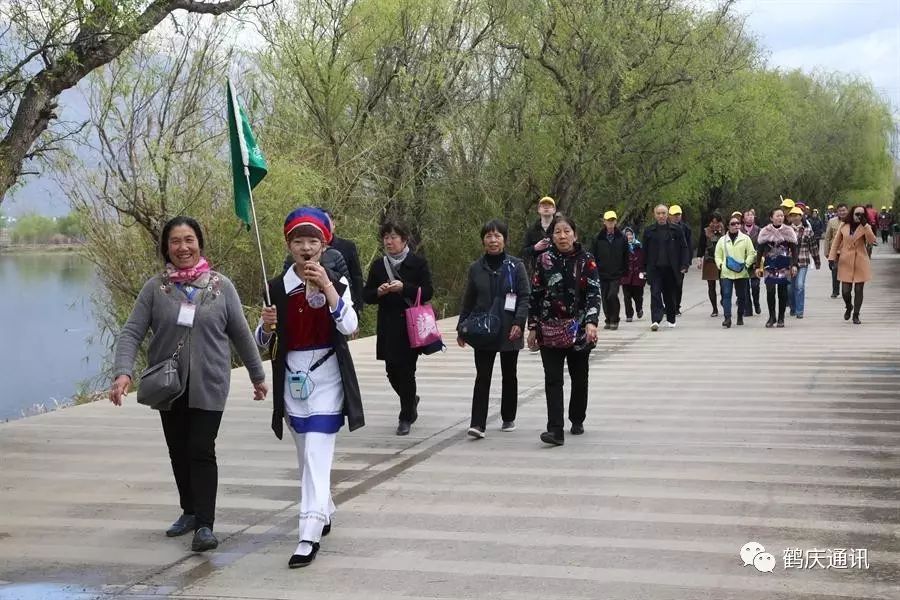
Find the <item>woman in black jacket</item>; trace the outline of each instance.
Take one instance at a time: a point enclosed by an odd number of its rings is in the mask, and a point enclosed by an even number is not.
[[[407,230],[397,223],[387,222],[380,227],[380,236],[384,245],[384,256],[371,263],[363,293],[365,305],[378,305],[376,353],[377,359],[384,361],[387,377],[392,387],[399,397],[401,407],[396,435],[409,435],[411,425],[417,420],[419,398],[416,392],[415,373],[419,350],[411,347],[407,335],[405,310],[415,302],[420,291],[422,304],[428,301],[433,297],[432,279],[427,261],[422,257],[411,252],[409,247]]]
[[[508,233],[508,226],[503,221],[493,220],[482,226],[481,236],[485,254],[470,265],[466,287],[459,317],[457,344],[463,348],[467,343],[473,347],[476,372],[470,425],[467,434],[479,440],[485,436],[492,373],[496,357],[499,351],[502,372],[501,431],[514,432],[517,407],[517,364],[519,351],[524,347],[523,332],[527,320],[530,289],[525,265],[520,259],[507,255],[505,249]]]

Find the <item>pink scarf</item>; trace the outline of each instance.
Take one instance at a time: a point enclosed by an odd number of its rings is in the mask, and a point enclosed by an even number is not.
[[[169,281],[176,283],[184,283],[191,282],[206,273],[210,272],[211,268],[205,257],[201,257],[199,261],[195,266],[185,269],[176,269],[172,263],[166,263],[166,269]]]

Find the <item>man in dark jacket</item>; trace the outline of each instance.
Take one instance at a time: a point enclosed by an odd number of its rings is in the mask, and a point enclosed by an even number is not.
[[[618,296],[620,287],[620,281],[627,271],[628,259],[628,244],[623,233],[617,227],[617,214],[610,210],[603,215],[605,228],[598,233],[593,242],[591,249],[597,263],[601,289],[601,301],[605,319],[604,329],[616,330],[619,324],[620,316],[620,304]]]
[[[683,220],[683,214],[680,205],[672,205],[669,210],[669,222],[679,227],[683,233],[689,252],[693,250],[692,241],[692,235],[691,228]],[[684,277],[684,273],[676,272],[677,287],[675,293],[676,315],[681,315],[681,309]]]
[[[538,259],[551,245],[552,232],[548,230],[556,212],[555,200],[548,196],[539,199],[537,211],[541,218],[526,232],[521,255],[526,267],[529,277],[533,272]]]
[[[651,295],[652,331],[657,331],[665,311],[668,327],[674,328],[676,324],[676,294],[679,276],[687,272],[691,261],[691,253],[684,236],[682,227],[668,222],[668,208],[664,205],[659,205],[653,210],[656,223],[645,230],[643,243],[646,256],[646,276],[651,285]]]
[[[346,269],[348,273],[348,280],[350,284],[351,295],[354,305],[354,310],[360,315],[364,307],[364,303],[362,295],[362,290],[364,286],[364,278],[362,272],[356,244],[351,240],[333,236],[329,247],[338,251],[342,256],[346,265]],[[335,224],[333,215],[330,211],[324,210],[332,222],[333,228]]]

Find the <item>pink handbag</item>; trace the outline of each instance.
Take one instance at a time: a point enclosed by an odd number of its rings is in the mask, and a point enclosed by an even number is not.
[[[438,328],[432,306],[427,304],[422,306],[421,301],[421,288],[418,288],[416,299],[416,303],[405,310],[406,324],[409,343],[411,348],[421,348],[442,340],[441,334]]]

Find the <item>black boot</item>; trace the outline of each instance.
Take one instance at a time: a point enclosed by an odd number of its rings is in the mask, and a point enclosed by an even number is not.
[[[726,317],[721,325],[726,328],[730,328],[732,324],[731,318]]]
[[[739,326],[744,326],[743,315],[739,315],[737,318],[736,325]]]

